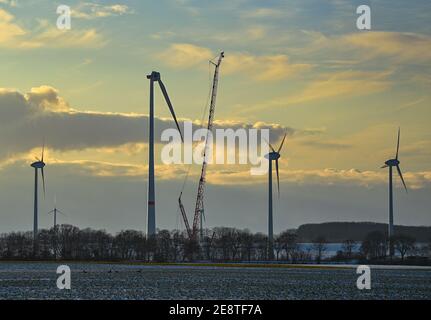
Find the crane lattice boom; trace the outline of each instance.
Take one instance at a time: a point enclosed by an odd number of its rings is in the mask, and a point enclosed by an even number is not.
[[[212,131],[215,111],[217,92],[218,85],[219,69],[221,62],[224,57],[224,51],[219,55],[217,63],[212,62],[215,66],[212,89],[211,101],[209,110],[209,114],[207,130],[207,137],[203,157],[204,157],[202,166],[197,195],[196,202],[194,217],[193,222],[193,229],[190,229],[186,213],[182,204],[180,194],[179,203],[180,209],[186,226],[189,237],[195,239],[197,235],[198,226],[204,214],[204,205],[203,201],[204,197],[206,171],[207,165],[207,161],[206,157],[208,153],[208,150],[212,141],[209,141],[209,135]]]

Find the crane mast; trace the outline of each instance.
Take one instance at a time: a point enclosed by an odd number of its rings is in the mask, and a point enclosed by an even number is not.
[[[193,229],[190,229],[190,227],[184,207],[181,201],[181,194],[178,200],[179,200],[179,205],[188,234],[191,239],[195,239],[197,235],[198,226],[200,222],[200,238],[203,239],[202,220],[204,216],[204,201],[203,203],[204,196],[206,171],[207,167],[207,161],[206,157],[208,153],[209,145],[213,141],[209,141],[209,135],[212,131],[215,111],[217,93],[219,72],[219,68],[224,57],[224,52],[221,52],[216,63],[210,61],[215,67],[214,75],[213,79],[211,101],[209,110],[209,114],[207,130],[207,138],[205,143],[205,147],[203,157],[203,161],[197,194],[195,210],[193,222]]]
[[[209,141],[209,135],[212,131],[215,111],[218,83],[219,69],[221,62],[224,57],[224,52],[222,52],[219,57],[217,63],[215,63],[215,69],[212,90],[211,103],[210,103],[208,124],[207,129],[207,137],[204,151],[203,160],[197,195],[193,225],[193,230],[196,232],[199,222],[201,222],[200,234],[201,240],[203,236],[202,231],[202,219],[204,215],[204,205],[203,201],[204,195],[205,183],[207,164],[207,158],[208,150],[212,141]]]

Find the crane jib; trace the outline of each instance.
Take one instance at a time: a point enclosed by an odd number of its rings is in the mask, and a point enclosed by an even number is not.
[[[193,225],[193,233],[195,236],[200,221],[203,207],[203,202],[205,182],[206,169],[207,165],[206,157],[204,157],[202,168],[200,181],[197,195]],[[208,134],[212,130],[214,118],[216,102],[218,81],[219,69],[222,60],[225,54],[222,52],[219,57],[218,61],[215,67],[213,83],[211,100],[209,112],[208,127],[207,126]],[[209,145],[209,140],[207,138],[205,148],[205,153],[206,155]]]
[[[194,239],[197,235],[198,226],[202,217],[203,213],[203,204],[205,181],[206,170],[207,164],[206,156],[208,153],[207,151],[209,147],[209,140],[207,136],[204,152],[204,156],[197,194],[193,224],[192,229],[190,229],[189,223],[185,211],[184,207],[181,201],[181,194],[179,200],[179,204],[180,208],[189,237]],[[217,63],[210,61],[215,67],[212,89],[211,100],[209,111],[208,126],[207,124],[208,135],[212,131],[215,111],[217,92],[219,69],[221,62],[224,57],[224,51],[219,55]]]

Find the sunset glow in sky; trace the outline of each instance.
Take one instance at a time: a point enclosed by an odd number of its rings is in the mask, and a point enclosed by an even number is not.
[[[400,161],[410,194],[404,192],[397,176],[395,194],[395,224],[431,225],[431,132],[430,128],[431,110],[431,2],[427,0],[404,1],[308,0],[226,0],[96,1],[0,0],[0,232],[32,229],[33,172],[29,165],[40,152],[43,138],[47,146],[46,163],[47,195],[41,202],[41,227],[51,226],[50,211],[56,196],[58,207],[68,214],[58,222],[117,231],[124,229],[146,229],[147,122],[149,85],[146,75],[155,69],[161,73],[179,119],[199,122],[202,118],[210,84],[209,61],[224,49],[226,57],[222,64],[216,113],[217,126],[221,128],[271,128],[271,142],[278,144],[284,132],[288,134],[280,162],[281,180],[281,197],[275,201],[275,233],[305,223],[331,221],[387,221],[387,170],[380,169],[386,159],[394,158],[397,129],[401,127]],[[265,232],[267,223],[267,176],[251,176],[247,165],[209,166],[206,199],[207,226],[231,226]],[[166,229],[182,228],[176,202],[189,166],[183,165],[166,166],[160,162],[161,142],[156,147],[157,169],[157,227]],[[173,124],[160,92],[156,91],[156,136]],[[183,200],[191,216],[198,181],[199,165],[192,165]],[[372,31],[361,31],[356,28],[356,7],[362,4],[371,5]],[[60,3],[72,7],[72,30],[64,31],[56,29],[57,7]]]

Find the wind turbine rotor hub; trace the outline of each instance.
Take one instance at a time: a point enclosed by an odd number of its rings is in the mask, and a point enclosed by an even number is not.
[[[392,159],[388,160],[384,163],[388,166],[392,166],[396,167],[397,166],[400,164],[400,161],[396,159]]]
[[[280,158],[280,154],[277,152],[271,152],[265,156],[266,159],[271,160],[278,160]]]
[[[147,75],[147,79],[150,79],[154,81],[159,81],[160,79],[160,73],[155,71],[154,71],[149,75]]]
[[[38,169],[40,169],[44,168],[46,164],[45,163],[41,161],[38,161],[33,163],[32,162],[31,167]]]

